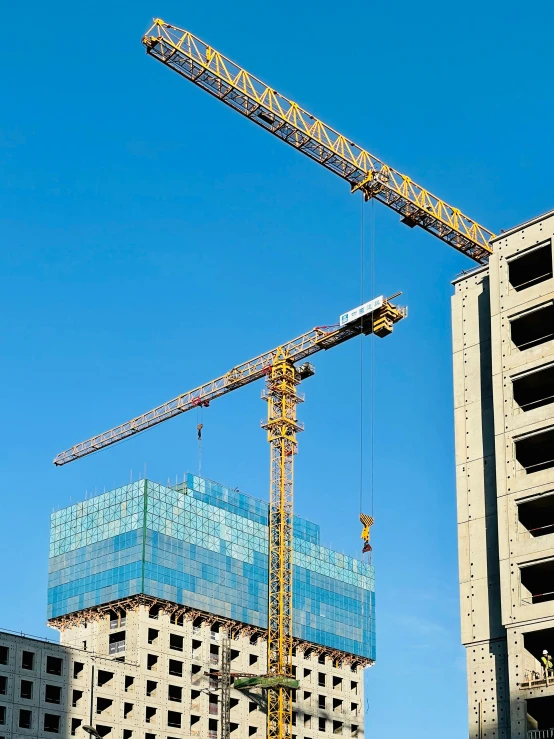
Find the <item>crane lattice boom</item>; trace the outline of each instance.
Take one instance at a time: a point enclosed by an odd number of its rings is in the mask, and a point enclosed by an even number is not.
[[[262,378],[269,373],[279,349],[275,348],[233,368],[225,374],[211,381],[185,393],[155,408],[105,432],[80,443],[57,455],[54,460],[55,465],[60,466],[95,452],[124,440],[173,417],[200,406],[207,406],[213,400],[231,391]],[[362,333],[378,333],[377,319],[372,319],[372,325],[364,322],[349,323],[344,326],[317,327],[282,345],[283,349],[290,360],[296,363],[323,349],[328,349]],[[390,311],[390,321],[396,322],[406,315],[405,309],[393,307],[386,299],[380,309],[382,316]]]
[[[291,145],[349,182],[353,191],[361,189],[367,198],[374,197],[400,214],[404,223],[410,226],[418,225],[478,262],[485,263],[492,252],[489,242],[494,234],[413,181],[385,163],[258,79],[189,32],[157,19],[142,41],[149,54],[287,143]]]

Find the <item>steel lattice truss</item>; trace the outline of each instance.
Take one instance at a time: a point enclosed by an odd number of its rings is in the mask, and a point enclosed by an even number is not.
[[[362,189],[367,199],[373,197],[391,208],[402,216],[403,222],[410,226],[418,225],[479,263],[485,263],[492,251],[489,241],[495,235],[455,208],[385,163],[255,77],[194,35],[185,30],[156,19],[142,41],[149,54],[274,135],[321,164],[350,183],[352,190]]]
[[[279,348],[275,348],[241,364],[236,366],[223,375],[194,389],[182,394],[155,408],[105,432],[79,443],[55,457],[54,464],[60,466],[95,452],[131,437],[171,418],[200,406],[207,406],[211,401],[245,385],[267,376]],[[324,349],[328,349],[362,333],[372,333],[373,325],[372,321],[352,323],[340,328],[335,326],[315,328],[286,343],[281,347],[292,361],[296,363]],[[394,321],[398,321],[406,315],[406,310],[387,305],[393,309]]]

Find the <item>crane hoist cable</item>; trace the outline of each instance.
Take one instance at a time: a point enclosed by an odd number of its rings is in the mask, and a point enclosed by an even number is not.
[[[292,600],[294,456],[297,450],[296,434],[304,429],[296,417],[296,406],[304,399],[297,393],[297,385],[315,373],[315,369],[308,361],[297,367],[299,362],[319,351],[329,349],[361,334],[383,337],[391,334],[394,325],[408,314],[406,309],[397,307],[381,296],[340,316],[338,325],[315,328],[288,342],[251,360],[236,366],[223,375],[119,426],[76,445],[56,456],[54,464],[63,465],[116,443],[200,405],[206,407],[210,401],[256,380],[266,378],[266,389],[262,396],[268,402],[268,417],[264,425],[271,450],[270,479],[268,568],[269,578],[267,656],[268,675],[246,679],[245,688],[257,687],[268,691],[267,727],[267,739],[292,739],[292,691],[300,687],[293,675],[292,654]],[[238,689],[240,680],[233,686]]]
[[[167,23],[158,18],[141,40],[148,54],[266,130],[347,181],[353,192],[361,189],[366,199],[375,198],[399,214],[403,223],[411,228],[419,226],[479,263],[486,263],[492,251],[490,242],[494,234],[452,206],[378,158],[257,78],[188,31]]]

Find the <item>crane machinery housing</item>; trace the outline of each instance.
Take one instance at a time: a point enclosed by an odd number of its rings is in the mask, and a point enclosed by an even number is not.
[[[266,388],[261,397],[268,402],[268,417],[262,428],[266,429],[271,451],[270,472],[269,535],[269,589],[267,655],[268,675],[261,678],[246,678],[244,688],[256,686],[267,690],[268,699],[267,720],[268,739],[290,739],[292,723],[292,691],[299,686],[292,672],[292,582],[294,457],[297,452],[297,433],[304,429],[297,419],[296,406],[303,401],[296,388],[302,380],[314,374],[314,367],[309,363],[296,365],[319,351],[333,348],[356,336],[373,334],[383,338],[391,333],[395,323],[407,316],[407,310],[389,302],[400,293],[388,299],[380,296],[342,315],[338,325],[314,328],[298,337],[233,368],[225,374],[117,427],[74,446],[56,456],[53,464],[60,466],[117,443],[177,415],[201,406],[207,406],[214,399],[259,379],[266,377]]]

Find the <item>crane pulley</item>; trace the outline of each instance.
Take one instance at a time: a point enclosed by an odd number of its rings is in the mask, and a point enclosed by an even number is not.
[[[419,226],[479,263],[486,263],[492,251],[490,241],[494,234],[408,177],[391,167],[248,72],[188,31],[156,19],[142,40],[147,53],[260,126],[349,182],[352,191],[362,190],[366,199],[375,198],[398,213],[403,223],[411,227]]]
[[[297,451],[296,434],[304,429],[297,419],[296,407],[303,399],[296,390],[301,381],[315,373],[312,364],[295,365],[317,352],[335,347],[356,336],[373,334],[383,338],[391,333],[394,324],[406,317],[407,311],[381,296],[340,316],[338,325],[315,328],[274,349],[235,367],[224,375],[176,398],[128,422],[74,446],[56,456],[53,464],[63,465],[121,441],[179,414],[208,403],[214,399],[259,379],[266,377],[266,388],[262,396],[268,402],[268,417],[264,424],[271,450],[271,476],[269,514],[269,586],[267,660],[268,673],[265,677],[249,678],[245,687],[261,687],[268,691],[267,739],[291,739],[292,715],[292,690],[299,687],[292,670],[292,580],[294,457]]]

